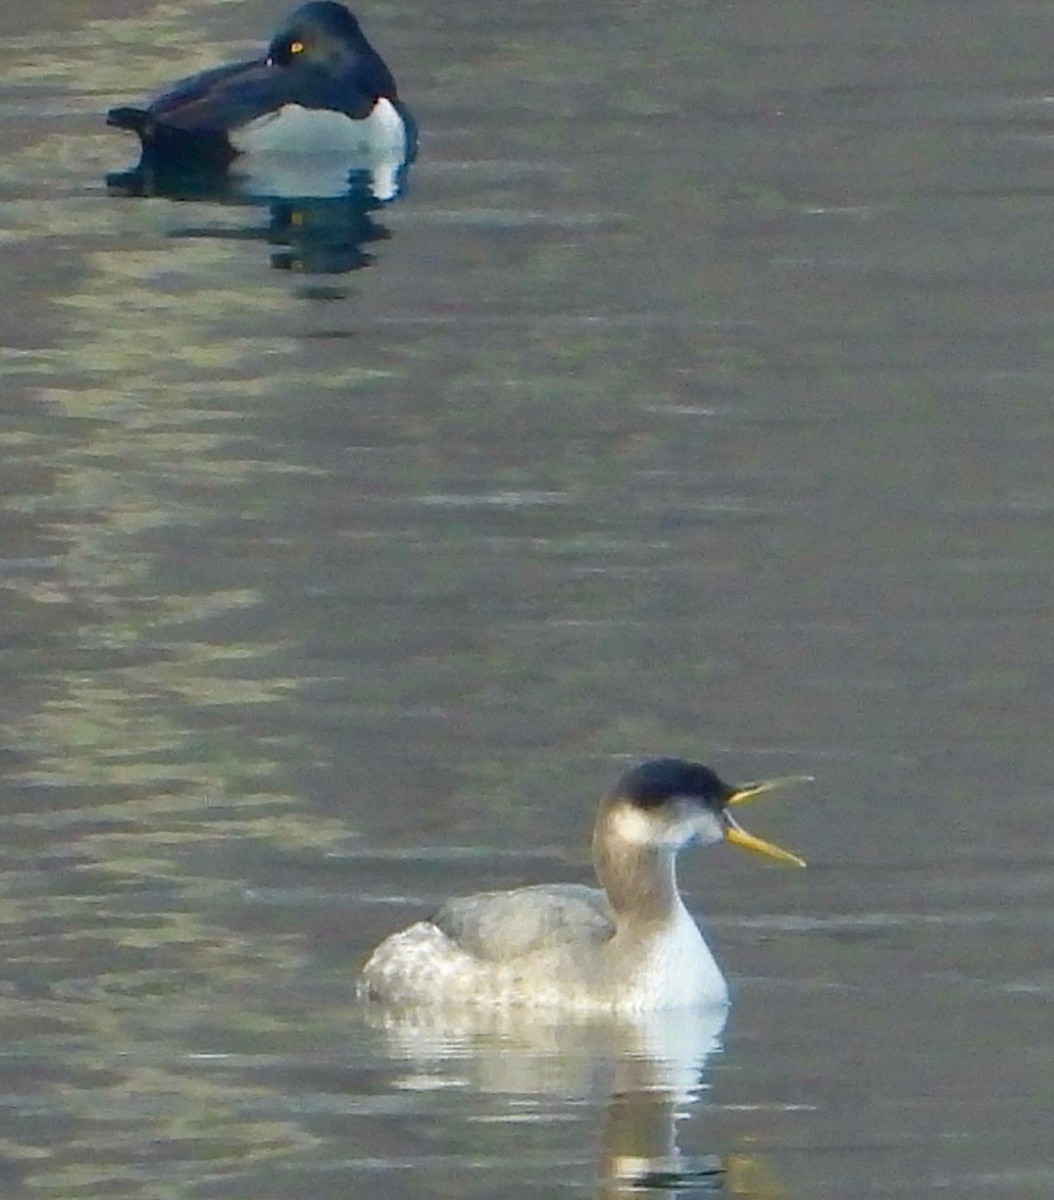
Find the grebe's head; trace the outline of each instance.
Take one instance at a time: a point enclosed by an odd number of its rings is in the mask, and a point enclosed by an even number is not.
[[[783,777],[736,786],[725,783],[706,765],[679,759],[658,759],[643,763],[624,774],[608,801],[608,816],[612,834],[628,844],[676,850],[694,840],[705,845],[726,841],[778,861],[805,866],[800,858],[746,832],[728,811],[730,807],[782,786],[810,780],[807,776]]]

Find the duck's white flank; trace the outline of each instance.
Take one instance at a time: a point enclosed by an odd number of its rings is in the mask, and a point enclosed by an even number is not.
[[[368,118],[356,119],[332,110],[306,108],[296,104],[289,104],[234,131],[229,135],[232,146],[242,154],[324,155],[331,154],[375,154],[381,156],[397,155],[404,159],[407,149],[407,135],[403,119],[390,101],[383,97],[378,99]]]
[[[364,172],[368,177],[370,190],[376,201],[390,201],[399,194],[401,174],[408,153],[407,132],[402,117],[388,100],[381,98],[368,118],[356,120],[330,110],[311,110],[292,104],[229,135],[240,156],[233,168],[246,190],[263,195],[290,198],[337,198],[347,194],[352,172]]]

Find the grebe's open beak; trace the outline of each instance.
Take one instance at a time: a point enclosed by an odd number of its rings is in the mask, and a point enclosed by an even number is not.
[[[725,840],[732,844],[774,860],[801,867],[807,864],[799,857],[745,831],[726,810],[723,816],[725,824]],[[725,803],[729,806],[748,801],[764,793],[789,785],[812,781],[812,776],[788,776],[745,784],[736,789]]]

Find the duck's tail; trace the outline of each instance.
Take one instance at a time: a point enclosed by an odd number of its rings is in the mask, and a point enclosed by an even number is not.
[[[133,131],[142,137],[146,131],[150,120],[150,115],[147,110],[133,107],[117,107],[109,110],[107,116],[107,124],[112,127]]]

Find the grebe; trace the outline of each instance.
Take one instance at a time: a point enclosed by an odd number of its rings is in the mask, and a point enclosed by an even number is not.
[[[580,885],[541,885],[473,895],[449,901],[433,916],[387,938],[373,952],[363,968],[358,990],[361,997],[403,1005],[527,1006],[568,1011],[630,1013],[728,1002],[727,983],[679,893],[675,872],[676,852],[693,840],[708,845],[722,840],[782,862],[804,867],[802,859],[744,831],[728,808],[781,786],[810,780],[804,775],[731,786],[701,763],[659,758],[630,770],[600,805],[593,832],[592,858],[601,889]]]

